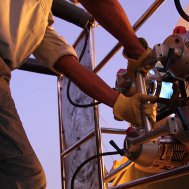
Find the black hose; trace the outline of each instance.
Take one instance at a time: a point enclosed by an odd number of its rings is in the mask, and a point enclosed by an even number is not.
[[[95,155],[91,157],[86,160],[81,164],[79,166],[74,173],[71,180],[71,189],[74,189],[74,182],[76,177],[78,173],[84,165],[88,163],[89,162],[94,159],[102,156],[115,155],[119,154],[119,152],[117,151],[113,151],[115,152],[109,152],[103,153],[96,155]]]
[[[180,0],[174,0],[175,5],[177,10],[183,19],[184,18],[188,23],[189,21],[189,17],[185,12],[182,7],[180,3]]]
[[[70,103],[71,104],[76,107],[83,108],[85,108],[97,105],[101,103],[102,102],[96,102],[94,103],[92,102],[88,104],[78,104],[72,100],[69,92],[70,90],[71,80],[69,80],[67,86],[67,92],[66,90],[67,94],[67,97]]]

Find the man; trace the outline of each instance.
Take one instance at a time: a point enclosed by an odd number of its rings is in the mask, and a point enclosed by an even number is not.
[[[156,98],[140,94],[127,98],[112,89],[95,74],[79,64],[77,56],[73,48],[65,42],[63,38],[56,33],[52,27],[53,20],[50,11],[53,0],[7,0],[2,2],[0,13],[0,70],[0,180],[1,188],[6,189],[41,189],[46,187],[46,182],[43,170],[27,138],[16,110],[9,88],[9,83],[11,76],[11,71],[19,67],[32,52],[39,62],[49,67],[49,69],[63,73],[68,77],[85,92],[92,97],[104,103],[113,108],[113,112],[115,117],[120,120],[125,120],[139,126],[142,126],[141,112],[140,108],[142,103],[149,101],[153,102]],[[136,36],[127,18],[120,5],[117,1],[107,0],[82,0],[80,1],[87,10],[90,11],[99,22],[103,26],[123,44],[124,48],[124,52],[125,56],[130,58],[129,63],[128,70],[130,74],[134,74],[137,69],[141,67],[144,72],[149,69],[148,64],[145,68],[141,66],[143,62],[151,58],[151,50],[143,47]],[[153,105],[149,104],[145,106],[146,114],[153,117],[155,113]],[[108,14],[110,12],[113,14]]]

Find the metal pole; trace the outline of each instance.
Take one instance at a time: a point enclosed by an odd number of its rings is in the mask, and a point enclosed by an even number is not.
[[[125,129],[121,129],[107,128],[101,128],[101,132],[107,134],[115,134],[126,135],[126,130]]]
[[[63,77],[62,75],[58,77],[58,83],[57,81],[58,87],[57,85],[58,89],[58,107],[59,123],[59,133],[60,149],[60,154],[62,154],[62,153],[65,149],[65,143],[63,127],[62,109],[62,87]],[[62,189],[66,189],[65,175],[65,171],[64,160],[63,158],[60,158],[61,170],[61,179]]]
[[[36,73],[44,74],[54,76],[58,76],[58,74],[54,72],[47,67],[43,65],[38,63],[36,59],[32,58],[28,58],[21,67],[18,68],[19,70],[28,71]]]
[[[137,73],[136,76],[136,86],[139,93],[145,94],[147,95],[146,85],[145,80],[141,73]],[[145,132],[145,134],[152,130],[152,125],[149,120],[147,116],[147,114],[146,116],[143,110],[142,113],[142,119]]]
[[[143,178],[128,182],[126,184],[122,184],[114,187],[108,188],[111,189],[124,189],[136,186],[142,186],[140,185],[150,184],[167,180],[175,178],[182,176],[187,175],[189,174],[189,165],[185,166],[184,166],[177,168],[176,168],[172,170],[164,172],[147,177]]]
[[[156,0],[146,11],[138,20],[133,26],[133,28],[136,32],[144,23],[155,11],[165,0]],[[95,73],[99,72],[107,63],[114,55],[122,46],[121,43],[117,43],[113,48],[104,58],[97,66],[94,70]]]
[[[54,0],[52,6],[52,11],[54,15],[60,18],[78,26],[82,28],[83,28],[93,19],[91,15],[85,10],[73,4],[68,2],[65,0]]]
[[[102,147],[101,131],[99,125],[98,118],[97,114],[98,116],[98,111],[97,107],[94,107],[94,111],[95,111],[94,115],[95,119],[95,129],[96,143],[97,151],[97,155],[103,152]],[[99,179],[99,189],[104,189],[104,181],[103,183],[104,177],[104,165],[102,157],[99,157],[98,159],[98,163]]]
[[[128,160],[128,161],[116,169],[112,171],[104,178],[104,182],[110,182],[113,178],[114,180],[114,177],[118,174],[120,174],[123,170],[124,172],[125,167],[126,168],[133,163],[131,160]]]

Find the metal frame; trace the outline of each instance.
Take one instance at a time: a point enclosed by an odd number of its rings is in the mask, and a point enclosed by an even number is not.
[[[61,147],[63,146],[60,147],[61,161],[61,171],[62,185],[63,189],[65,189],[67,188],[66,183],[66,174],[65,176],[66,170],[64,166],[64,160],[67,155],[77,148],[82,144],[86,142],[93,137],[97,138],[96,139],[96,154],[98,154],[102,153],[101,134],[101,133],[98,120],[98,108],[96,105],[94,108],[94,117],[95,127],[92,131],[87,134],[81,139],[71,146],[69,148],[65,149],[65,146]],[[65,139],[63,131],[62,112],[62,94],[60,94],[62,90],[63,76],[59,76],[61,77],[58,77],[58,97],[59,113],[59,117],[60,125],[59,123],[60,137],[60,144],[64,143],[65,145]],[[98,169],[99,185],[99,189],[103,189],[103,177],[104,173],[103,166],[104,168],[103,159],[101,158],[98,159],[98,165],[97,163]],[[77,45],[86,33],[86,32],[87,31],[83,30],[76,41],[73,46],[76,47]],[[89,40],[91,40],[91,43],[93,46],[94,42],[93,35],[93,31],[94,30],[90,29],[90,36]],[[92,45],[92,53],[94,53],[94,48]],[[90,27],[92,23],[89,23],[89,25]],[[92,65],[93,67],[96,65]],[[94,56],[91,57],[94,58]]]
[[[65,149],[64,135],[62,117],[62,82],[63,76],[58,76],[58,101],[59,123],[59,135],[60,143],[61,165],[61,172],[62,188],[65,189],[65,177],[64,162],[62,157],[66,157],[72,151],[82,144],[88,141],[91,137],[96,136],[97,142],[97,153],[102,152],[101,141],[101,134],[126,134],[126,131],[121,129],[101,128],[96,124],[96,128],[81,139],[69,148]],[[163,181],[169,179],[171,179],[188,174],[189,174],[189,165],[181,167],[168,171],[151,176],[139,179],[117,186],[108,189],[122,189],[151,183]],[[154,2],[138,20],[133,26],[134,30],[137,31],[142,25],[155,11],[165,0],[155,0]],[[96,67],[93,71],[96,73],[102,69],[121,47],[121,43],[117,43],[112,49]],[[117,169],[112,173],[108,175],[104,178],[103,175],[103,160],[99,158],[100,165],[99,168],[99,178],[102,182],[101,185],[104,189],[103,185],[104,181],[108,180],[112,176],[116,174],[130,164],[130,162],[128,162],[124,165]],[[23,70],[29,71],[46,74],[57,75],[36,65],[32,63],[33,59],[27,64],[24,65],[20,68]],[[75,47],[84,34],[84,32],[82,32],[74,44]],[[95,120],[98,124],[97,116]],[[97,109],[94,110],[97,111]]]

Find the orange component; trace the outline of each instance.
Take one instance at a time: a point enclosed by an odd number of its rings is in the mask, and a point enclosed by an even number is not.
[[[183,26],[179,26],[175,27],[175,29],[173,30],[173,34],[183,34],[187,32],[186,28]]]

